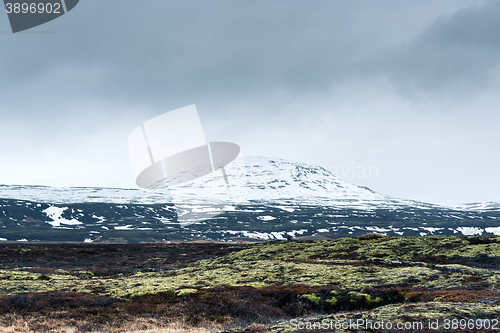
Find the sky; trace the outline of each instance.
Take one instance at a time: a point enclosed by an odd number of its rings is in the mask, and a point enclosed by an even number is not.
[[[499,150],[500,92],[500,2],[471,0],[414,1],[244,0],[82,0],[72,11],[53,21],[20,33],[12,34],[5,11],[0,13],[0,184],[48,185],[61,187],[89,186],[135,188],[127,145],[128,134],[140,124],[165,112],[196,103],[207,140],[238,143],[244,156],[260,155],[322,166],[349,181],[392,196],[446,205],[500,200]]]

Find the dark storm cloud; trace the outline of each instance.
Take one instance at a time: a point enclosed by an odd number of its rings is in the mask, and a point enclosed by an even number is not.
[[[431,26],[409,43],[400,45],[387,50],[367,61],[362,66],[368,73],[384,75],[397,83],[403,92],[412,94],[416,92],[439,93],[448,92],[458,99],[461,94],[468,94],[497,82],[500,66],[500,3],[491,1],[485,7],[460,9],[452,15],[440,18]]]
[[[197,100],[248,98],[262,98],[280,89],[299,94],[324,91],[344,80],[361,80],[380,71],[391,74],[396,80],[407,81],[416,74],[419,81],[443,79],[435,70],[445,71],[441,64],[460,60],[459,56],[448,50],[439,40],[451,36],[447,31],[455,32],[455,16],[444,19],[415,42],[383,52],[381,60],[377,56],[398,33],[397,26],[410,20],[412,3],[391,1],[382,3],[341,1],[159,1],[94,1],[88,0],[79,4],[78,9],[56,21],[49,27],[57,33],[44,35],[36,34],[4,36],[0,53],[0,88],[13,98],[17,109],[25,113],[29,108],[20,107],[18,96],[26,94],[36,99],[38,107],[51,109],[54,100],[102,99],[127,103],[181,106]],[[494,15],[487,8],[480,10],[468,9],[463,12],[474,12],[477,16],[461,14],[474,24]],[[492,51],[474,47],[472,51],[490,56]],[[433,29],[444,36],[433,36]],[[489,5],[496,10],[498,5]]]
[[[125,92],[139,98],[159,96],[168,92],[174,97],[192,92],[197,95],[220,93],[237,94],[247,91],[265,91],[272,87],[318,84],[323,85],[328,82],[328,73],[343,65],[348,54],[356,53],[363,43],[353,42],[352,37],[337,33],[349,24],[342,6],[318,2],[288,1],[285,6],[283,2],[267,2],[203,1],[193,2],[153,1],[146,3],[134,1],[106,2],[88,2],[80,4],[78,13],[63,19],[76,20],[71,27],[52,35],[28,35],[10,39],[3,51],[0,73],[5,83],[18,87],[26,82],[62,77],[76,91],[83,90],[94,95],[103,95],[110,99],[115,94],[123,98]],[[74,80],[63,75],[73,76]]]

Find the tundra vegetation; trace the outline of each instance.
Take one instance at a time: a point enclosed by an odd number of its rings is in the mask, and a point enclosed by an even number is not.
[[[217,243],[143,244],[6,244],[0,246],[0,332],[104,332],[223,331],[286,332],[298,331],[298,325],[320,320],[343,322],[353,319],[399,322],[439,320],[441,326],[446,319],[498,319],[500,314],[500,236],[486,236],[387,237],[377,234],[369,234],[360,237],[310,241],[276,241],[248,244]],[[437,332],[428,326],[418,331]]]

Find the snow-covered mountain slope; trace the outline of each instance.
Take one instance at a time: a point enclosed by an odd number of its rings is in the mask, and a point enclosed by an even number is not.
[[[337,177],[327,170],[319,166],[312,166],[300,163],[257,156],[245,158],[246,187],[248,191],[246,198],[246,203],[257,202],[269,202],[290,204],[335,206],[362,209],[385,208],[399,208],[405,206],[430,208],[434,205],[408,200],[399,199],[377,193],[365,187],[352,184]],[[171,190],[155,190],[108,188],[86,188],[82,187],[58,188],[43,186],[13,185],[0,185],[0,198],[26,200],[37,202],[59,204],[84,203],[149,204],[167,203],[172,202],[172,196],[178,201],[186,202],[209,201],[224,201],[222,197],[212,195],[207,196],[215,186],[212,184],[220,184],[219,175],[204,177]],[[237,181],[229,175],[229,183]]]
[[[496,210],[500,209],[500,202],[487,202],[483,203],[471,203],[459,205],[454,208],[460,209],[467,210],[481,211],[490,210]]]
[[[277,159],[261,157],[250,157],[245,160],[246,201],[235,206],[223,200],[226,187],[221,171],[169,191],[109,188],[55,188],[43,186],[22,186],[0,185],[0,241],[108,241],[112,242],[121,241],[135,242],[150,241],[232,240],[241,238],[262,239],[281,239],[292,237],[330,238],[361,235],[370,232],[377,232],[393,236],[440,235],[456,234],[469,235],[500,234],[500,206],[496,203],[462,205],[454,208],[395,198],[374,192],[365,187],[357,186],[340,179],[324,168]],[[240,180],[228,169],[228,183],[233,184]]]
[[[244,160],[247,167],[247,182],[249,190],[248,199],[252,201],[272,202],[277,201],[289,203],[299,202],[303,204],[308,204],[356,208],[361,209],[365,208],[370,209],[380,207],[384,208],[405,206],[420,207],[431,207],[435,205],[414,201],[395,198],[375,192],[366,187],[355,185],[339,178],[321,166],[315,166],[278,159],[271,159],[264,157],[256,156]]]
[[[44,203],[65,204],[91,202],[92,203],[114,203],[121,204],[125,203],[142,204],[167,203],[172,202],[168,190],[148,190],[134,189],[112,188],[88,187],[62,187],[62,188],[46,186],[18,185],[0,185],[0,198],[26,200]]]

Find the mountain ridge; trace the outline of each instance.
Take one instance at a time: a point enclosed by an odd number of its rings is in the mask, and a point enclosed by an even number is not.
[[[378,193],[365,186],[356,185],[341,179],[325,168],[281,159],[272,159],[261,156],[253,156],[245,158],[245,167],[248,192],[246,203],[253,202],[289,202],[305,204],[316,204],[331,205],[336,204],[347,207],[354,202],[358,202],[357,208],[363,208],[363,203],[371,202],[367,208],[371,208],[375,205],[399,205],[442,206],[408,199],[401,199]],[[151,204],[172,202],[172,194],[177,189],[159,190],[149,190],[125,188],[91,187],[56,187],[37,185],[0,185],[0,198],[26,200],[59,204],[68,203],[98,202],[117,203]],[[199,180],[177,187],[184,190],[190,188],[193,194],[186,197],[187,200],[196,200],[196,192],[205,187],[208,181]]]
[[[372,232],[393,236],[466,235],[500,234],[500,207],[495,204],[474,204],[457,207],[449,207],[395,198],[377,193],[367,188],[343,181],[324,168],[289,161],[259,157],[246,159],[247,201],[237,204],[232,204],[216,196],[201,199],[197,195],[197,189],[219,192],[225,185],[222,179],[202,179],[184,188],[181,199],[173,203],[170,191],[108,188],[55,188],[43,186],[24,186],[0,185],[0,241],[146,242],[207,240],[212,241],[285,239],[289,237],[311,239],[356,236]],[[183,217],[194,215],[198,218],[187,220]]]

